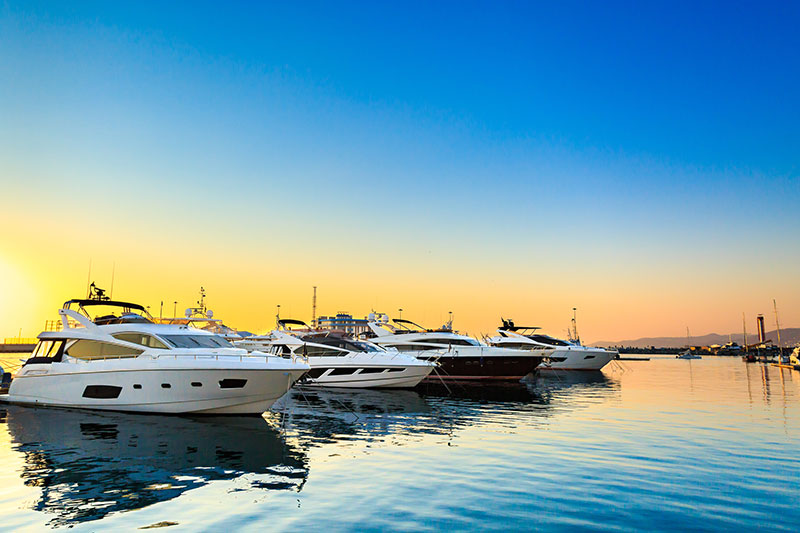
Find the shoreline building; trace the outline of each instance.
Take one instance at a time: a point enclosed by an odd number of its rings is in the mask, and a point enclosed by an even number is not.
[[[316,328],[322,330],[343,333],[349,336],[356,337],[362,333],[370,331],[368,325],[368,321],[366,318],[362,319],[355,319],[351,314],[344,312],[340,312],[333,316],[322,316],[317,319]]]

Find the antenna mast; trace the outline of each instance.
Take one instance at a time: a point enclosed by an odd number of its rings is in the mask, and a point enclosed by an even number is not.
[[[91,275],[92,259],[90,258],[88,273],[87,280],[87,296],[85,297],[89,298],[91,293],[90,285],[91,283]]]
[[[312,309],[312,315],[311,326],[316,329],[316,316],[317,294],[317,286],[313,286]]]
[[[114,280],[115,274],[115,261],[112,265],[112,275],[110,291],[109,295],[112,299],[113,297]]]
[[[573,329],[572,334],[574,341],[576,344],[580,345],[580,339],[577,330],[576,312],[576,308],[574,307],[573,309],[572,328]]]

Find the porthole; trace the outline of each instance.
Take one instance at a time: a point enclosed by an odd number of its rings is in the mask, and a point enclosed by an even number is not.
[[[202,383],[200,382],[192,382],[191,385],[193,387],[202,387]]]
[[[167,389],[171,388],[171,384],[167,383],[162,383],[161,386],[162,388]]]
[[[142,385],[140,384],[134,384],[133,387],[133,389],[138,389],[136,390],[142,389]]]

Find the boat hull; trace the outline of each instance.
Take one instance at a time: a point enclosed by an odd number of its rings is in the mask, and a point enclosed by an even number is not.
[[[431,375],[425,378],[429,381],[450,380],[485,380],[506,381],[519,380],[536,371],[542,361],[542,357],[524,354],[518,355],[484,357],[480,356],[448,355],[430,356],[430,360],[434,360],[439,363],[439,367]]]
[[[417,364],[406,366],[396,366],[384,365],[372,366],[355,364],[346,366],[339,365],[335,367],[322,363],[313,362],[311,371],[302,381],[303,385],[313,387],[340,388],[412,388],[416,386],[432,372],[434,366]]]
[[[571,349],[567,350],[557,349],[551,353],[549,357],[556,359],[565,358],[561,361],[544,362],[540,367],[540,370],[547,371],[559,370],[595,371],[601,369],[617,356],[617,352],[604,350],[582,349]]]
[[[107,370],[85,370],[76,372],[59,372],[55,365],[29,365],[13,380],[6,402],[20,404],[147,413],[176,414],[262,414],[305,373],[304,369],[191,368]]]

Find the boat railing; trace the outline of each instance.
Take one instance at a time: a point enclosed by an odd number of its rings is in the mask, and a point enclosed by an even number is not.
[[[180,353],[159,353],[157,354],[131,354],[105,355],[89,358],[84,358],[72,357],[80,362],[88,363],[94,361],[100,361],[126,359],[132,359],[140,357],[154,359],[169,358],[177,360],[190,358],[194,360],[233,360],[237,359],[241,362],[262,359],[266,362],[271,358],[279,357],[271,354],[258,355],[254,355],[250,353],[237,355],[231,354],[202,354]],[[292,362],[307,362],[307,358],[298,357],[292,357]]]

